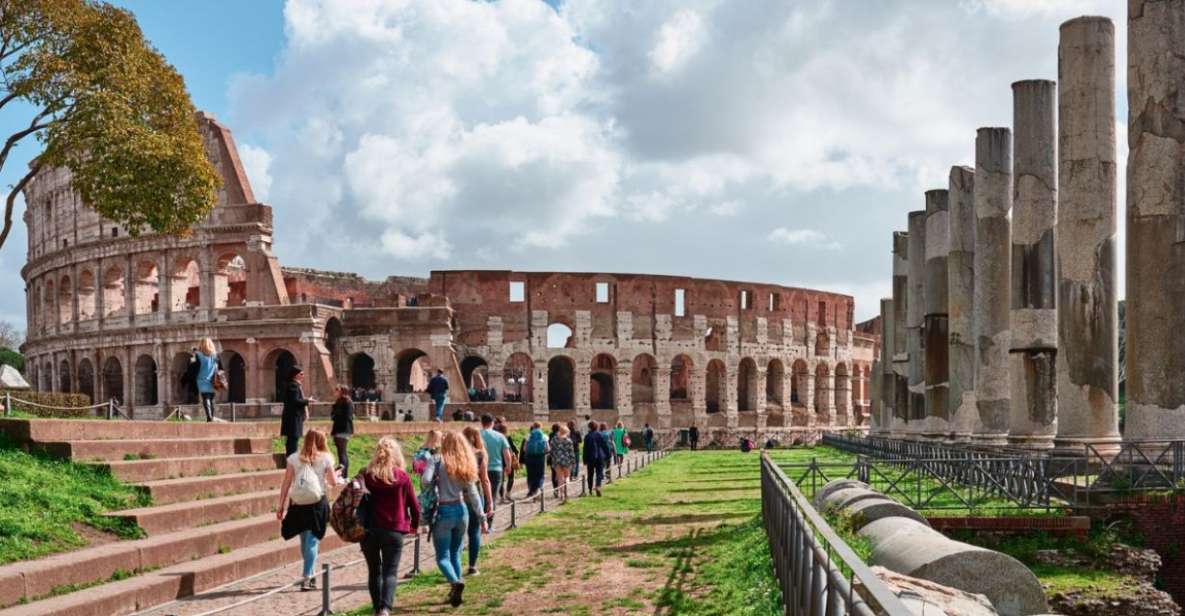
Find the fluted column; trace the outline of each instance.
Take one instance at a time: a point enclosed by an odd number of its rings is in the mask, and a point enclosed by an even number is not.
[[[908,234],[909,238],[908,259],[907,339],[907,349],[909,364],[909,407],[903,432],[907,437],[920,435],[926,417],[925,402],[925,358],[922,351],[925,283],[925,267],[926,211],[911,211],[908,216]]]
[[[974,265],[976,280],[974,291],[974,330],[976,366],[976,404],[977,412],[972,439],[979,444],[1000,445],[1007,443],[1010,414],[1009,410],[1010,378],[1008,367],[1010,308],[1010,213],[1012,206],[1012,140],[1009,128],[981,128],[977,130],[974,196],[976,227]]]
[[[949,221],[950,247],[948,260],[949,354],[949,420],[947,440],[965,443],[971,439],[977,413],[975,398],[974,298],[975,278],[974,264],[975,244],[974,169],[957,165],[951,169],[949,179],[950,217]]]
[[[949,431],[949,354],[948,319],[948,265],[950,224],[949,219],[949,194],[946,189],[926,191],[926,262],[924,327],[925,381],[926,418],[923,427],[923,437],[930,439],[944,439]]]

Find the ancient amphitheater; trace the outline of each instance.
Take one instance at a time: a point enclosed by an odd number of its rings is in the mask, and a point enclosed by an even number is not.
[[[451,403],[470,404],[468,389],[493,390],[494,400],[475,403],[519,418],[562,419],[586,416],[666,427],[772,428],[858,425],[867,414],[869,374],[880,334],[855,327],[851,296],[781,286],[651,275],[493,271],[434,271],[426,278],[393,277],[374,283],[356,275],[282,267],[272,252],[272,207],[256,202],[229,131],[207,114],[198,117],[208,152],[225,183],[214,211],[187,237],[130,234],[80,203],[64,170],[42,172],[27,188],[28,263],[23,270],[27,291],[29,377],[39,390],[86,393],[96,400],[114,400],[133,418],[160,418],[195,401],[180,380],[195,341],[208,335],[218,342],[230,383],[220,402],[235,403],[235,416],[275,415],[277,381],[294,362],[305,367],[316,395],[325,399],[336,382],[380,390],[392,416],[398,403],[426,412],[426,396],[408,395],[423,388],[428,370],[443,369],[451,380]]]

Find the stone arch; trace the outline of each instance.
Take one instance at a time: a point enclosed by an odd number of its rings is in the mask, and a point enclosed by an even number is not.
[[[135,363],[134,381],[135,393],[134,401],[137,406],[153,406],[159,403],[158,392],[157,365],[155,360],[150,355],[144,354],[138,357]]]
[[[656,402],[657,374],[657,362],[653,356],[645,352],[636,356],[631,363],[631,399],[634,404],[651,404]]]
[[[705,351],[720,351],[722,346],[722,337],[723,339],[722,329],[710,325],[705,331],[704,342],[704,347]]]
[[[102,379],[104,399],[109,400],[113,399],[122,404],[124,400],[123,375],[123,371],[122,366],[117,357],[113,356],[108,356],[103,365]]]
[[[142,260],[135,265],[135,285],[133,289],[133,305],[134,315],[156,313],[159,309],[159,274],[157,265],[154,261]]]
[[[488,363],[483,357],[476,355],[471,355],[464,358],[460,365],[461,374],[464,384],[467,389],[483,390],[490,388]]]
[[[173,394],[172,399],[174,403],[183,404],[195,404],[199,401],[196,389],[184,379],[193,357],[191,352],[178,352],[173,355],[170,367],[170,375],[172,379]]]
[[[706,412],[713,413],[723,411],[726,406],[725,398],[727,394],[726,389],[726,367],[722,360],[713,359],[708,362],[705,383],[705,392]]]
[[[835,366],[834,393],[834,404],[836,415],[846,415],[850,412],[851,394],[851,388],[849,370],[846,363],[840,362]]]
[[[84,269],[79,272],[78,287],[76,292],[78,304],[78,317],[80,321],[94,319],[96,315],[97,305],[95,275],[93,271],[89,269]]]
[[[292,369],[297,364],[295,356],[292,352],[284,348],[275,348],[265,358],[262,370],[265,384],[269,376],[274,386],[272,399],[276,402],[282,401],[283,397]]]
[[[616,360],[609,354],[601,353],[592,358],[590,374],[590,406],[594,409],[616,409],[615,373],[616,369]]]
[[[85,395],[90,398],[92,405],[95,401],[95,390],[94,369],[90,359],[84,358],[78,362],[78,392]]]
[[[548,374],[547,378],[548,392],[548,405],[550,410],[567,410],[575,408],[574,401],[574,362],[570,357],[560,355],[552,358],[548,363]]]
[[[214,278],[214,304],[216,308],[245,306],[247,302],[247,286],[248,268],[246,259],[236,252],[229,252],[221,255],[217,260]]]
[[[246,403],[246,362],[240,354],[234,351],[224,351],[221,356],[221,361],[227,377],[226,403]]]
[[[53,378],[54,368],[53,363],[47,360],[40,371],[42,382],[42,391],[50,392],[54,391],[53,384]]]
[[[802,359],[796,359],[792,365],[791,392],[791,396],[790,400],[792,405],[807,406],[809,402],[805,397],[806,393],[809,388],[810,371],[806,361]]]
[[[781,405],[785,405],[784,390],[785,371],[783,362],[780,359],[774,358],[768,362],[766,373],[766,396],[767,402],[771,402]]]
[[[409,348],[400,352],[396,358],[396,379],[397,391],[401,393],[409,393],[417,391],[422,391],[426,388],[432,367],[428,354],[417,348]]]
[[[689,400],[691,397],[692,383],[692,372],[694,369],[694,363],[688,355],[681,354],[674,357],[671,364],[670,385],[670,400]]]
[[[737,386],[737,405],[738,411],[755,411],[757,407],[757,397],[759,384],[756,362],[751,358],[745,357],[738,363]]]
[[[201,307],[201,280],[200,269],[196,260],[190,256],[182,256],[175,261],[171,278],[171,311],[185,311]]]
[[[324,344],[331,357],[336,359],[340,347],[340,343],[344,333],[343,327],[340,320],[336,317],[331,317],[326,322],[325,329],[323,335]]]
[[[63,275],[60,279],[58,285],[58,322],[64,324],[68,324],[73,322],[73,294],[72,281],[69,275]]]
[[[44,293],[44,308],[43,312],[44,318],[44,326],[48,328],[59,323],[59,315],[55,308],[55,303],[56,297],[54,281],[52,279],[45,282]]]
[[[821,362],[817,365],[815,376],[816,380],[815,385],[815,403],[816,415],[825,416],[829,413],[828,397],[830,392],[830,371],[826,363]]]
[[[575,344],[575,337],[572,329],[569,325],[559,322],[554,322],[548,325],[546,332],[546,336],[547,340],[546,344],[547,348],[574,348]]]
[[[124,269],[118,265],[111,265],[103,272],[103,297],[104,317],[118,316],[125,309],[125,276]]]
[[[368,353],[360,352],[352,355],[349,359],[349,379],[350,387],[354,389],[361,388],[367,390],[377,387],[377,381],[375,369],[375,361]]]
[[[523,402],[533,402],[533,389],[534,363],[530,356],[525,353],[519,352],[511,355],[507,360],[503,369],[503,374],[506,381],[503,396],[504,400]]]
[[[815,356],[828,356],[830,353],[830,343],[828,335],[824,332],[820,332],[816,334],[815,347]]]
[[[63,359],[59,365],[59,390],[64,393],[70,393],[73,391],[71,366],[68,359]]]

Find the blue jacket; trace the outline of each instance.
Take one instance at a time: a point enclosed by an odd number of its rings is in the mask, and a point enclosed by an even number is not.
[[[607,462],[611,456],[609,443],[604,434],[598,431],[591,431],[584,439],[583,462],[586,464],[601,464]]]
[[[449,389],[448,381],[442,376],[438,375],[431,378],[427,386],[427,392],[434,397],[443,397]]]

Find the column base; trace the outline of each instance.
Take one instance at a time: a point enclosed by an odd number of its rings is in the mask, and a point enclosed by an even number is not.
[[[980,433],[972,435],[972,444],[977,446],[998,447],[1009,445],[1008,433]]]
[[[1092,457],[1099,456],[1106,460],[1111,460],[1120,452],[1122,445],[1122,439],[1119,434],[1105,436],[1085,437],[1057,436],[1054,440],[1054,451],[1061,454]],[[1086,445],[1091,445],[1093,449],[1088,449]]]
[[[1008,440],[1009,446],[1026,449],[1035,450],[1051,450],[1054,446],[1052,435],[1009,435]]]

